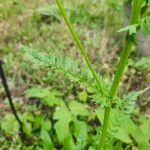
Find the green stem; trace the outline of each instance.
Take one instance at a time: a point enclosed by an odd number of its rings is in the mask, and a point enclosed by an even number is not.
[[[111,107],[105,107],[104,118],[102,132],[100,143],[99,142],[98,149],[101,150],[102,150],[105,144],[105,142],[107,135],[107,131],[109,124],[109,119],[110,115]]]
[[[105,89],[104,89],[99,77],[98,76],[94,69],[93,68],[89,59],[87,55],[86,51],[81,42],[78,36],[74,30],[66,14],[65,10],[60,1],[61,0],[56,0],[56,2],[58,6],[65,21],[74,39],[80,50],[80,52],[85,60],[88,67],[93,75],[94,78],[97,83],[97,85],[102,94],[102,95],[106,96],[106,94]]]
[[[123,75],[123,73],[127,64],[128,59],[130,54],[131,49],[134,44],[133,40],[135,36],[136,35],[129,35],[129,33],[128,32],[126,37],[125,44],[125,45],[119,62],[114,79],[110,89],[109,96],[109,98],[112,102],[115,96],[120,82]],[[102,134],[99,145],[99,150],[102,150],[104,148],[105,142],[107,135],[107,131],[109,124],[109,119],[110,115],[111,107],[105,107],[105,112],[103,124]],[[141,8],[142,0],[133,0],[133,5],[130,20],[130,25],[139,23],[140,17]]]
[[[122,57],[121,55],[120,61],[118,65],[114,80],[113,81],[112,85],[110,89],[109,96],[109,97],[112,101],[113,99],[116,94],[119,83],[123,74],[125,68],[127,64],[128,58],[130,54],[130,51],[132,47],[134,44],[129,38],[129,36],[127,35],[124,49],[123,50]]]

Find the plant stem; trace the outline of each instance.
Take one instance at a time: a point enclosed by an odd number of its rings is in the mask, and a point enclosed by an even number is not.
[[[131,49],[134,44],[133,40],[135,36],[136,35],[129,35],[129,33],[128,32],[125,41],[125,45],[119,62],[114,79],[110,89],[109,95],[108,95],[110,100],[113,101],[113,100],[115,96],[120,82],[123,75],[123,73],[127,64],[128,58],[130,54]],[[105,107],[104,121],[103,124],[102,134],[99,145],[99,150],[102,150],[104,148],[105,142],[107,135],[107,131],[109,124],[109,120],[111,108],[111,107],[112,106],[108,107],[109,106]],[[142,0],[133,0],[133,5],[130,20],[130,25],[139,23],[140,17],[141,8]]]
[[[8,99],[12,112],[17,121],[20,126],[20,129],[22,133],[23,124],[21,120],[18,115],[15,107],[10,93],[7,82],[4,71],[3,67],[3,63],[0,59],[0,78],[1,76],[3,86],[5,90],[6,95]]]
[[[109,124],[109,119],[110,115],[111,107],[105,107],[104,118],[103,124],[102,133],[100,141],[99,146],[98,145],[99,150],[102,150],[105,144],[105,142],[107,135],[107,131]]]
[[[94,78],[97,84],[97,85],[103,96],[106,96],[106,93],[104,88],[100,80],[100,79],[95,71],[92,66],[90,61],[88,57],[85,49],[80,40],[78,36],[73,28],[73,27],[70,22],[67,16],[64,8],[60,1],[61,0],[56,0],[56,2],[58,6],[65,21],[74,39],[80,50],[80,52],[85,60],[88,67],[93,75]]]
[[[113,81],[112,85],[110,89],[109,96],[109,97],[112,101],[114,97],[115,97],[119,83],[123,74],[125,68],[127,64],[128,58],[130,54],[130,51],[132,47],[134,44],[132,41],[133,40],[130,40],[128,35],[127,35],[124,49],[123,50],[122,55],[120,59],[120,61],[118,65],[114,80]]]

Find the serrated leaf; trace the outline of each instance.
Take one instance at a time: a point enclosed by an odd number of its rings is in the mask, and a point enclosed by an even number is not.
[[[55,91],[51,91],[47,88],[29,88],[31,89],[27,89],[25,92],[26,96],[30,98],[38,98],[45,104],[49,106],[60,105],[61,105],[62,101],[62,99],[58,96],[61,96],[60,92],[53,90]]]
[[[123,104],[122,108],[121,108],[123,113],[127,115],[130,115],[134,110],[135,104],[138,97],[140,93],[138,92],[133,92],[129,93],[129,94],[124,96],[123,99]]]
[[[59,72],[63,72],[69,79],[75,81],[73,82],[77,82],[79,81],[83,84],[88,86],[92,88],[98,89],[97,85],[95,81],[91,72],[87,66],[86,66],[81,69],[83,71],[79,71],[79,67],[78,63],[70,58],[68,57],[63,57],[55,55],[52,53],[46,55],[46,56],[41,53],[37,52],[26,46],[20,44],[21,49],[26,53],[30,61],[37,64],[45,64],[45,65],[54,69]],[[98,77],[101,78],[101,76]]]
[[[88,107],[84,104],[80,103],[76,101],[71,101],[69,104],[69,108],[72,115],[79,116],[79,115],[82,116],[88,116],[89,114],[89,112],[87,108],[85,107]]]
[[[80,103],[76,101],[71,101],[68,105],[69,109],[64,102],[59,108],[58,106],[54,114],[53,119],[57,121],[54,126],[56,132],[58,137],[59,141],[62,142],[67,138],[68,138],[69,134],[69,124],[72,120],[75,125],[76,128],[77,126],[77,122],[79,123],[77,119],[77,116],[88,116],[89,114],[89,113],[88,109],[87,109],[85,104]],[[78,127],[81,128],[81,127],[82,126]],[[75,132],[77,132],[76,130]]]
[[[57,121],[54,126],[56,133],[60,142],[63,142],[65,138],[66,139],[69,135],[69,124],[71,120],[71,116],[69,111],[65,104],[62,104],[61,106],[57,108],[56,112],[54,114],[53,119],[56,120],[57,120]]]
[[[109,132],[111,136],[111,137],[115,137],[115,138],[119,139],[120,136],[123,136],[122,134],[124,133],[124,137],[121,137],[123,138],[119,140],[122,140],[124,142],[128,143],[129,142],[130,144],[131,140],[129,135],[135,131],[136,130],[136,126],[132,120],[131,121],[130,116],[127,115],[122,112],[121,110],[117,109],[113,109],[111,112],[110,119],[110,123]],[[126,137],[126,141],[125,139]]]
[[[105,108],[103,107],[108,106],[110,105],[110,100],[109,102],[107,98],[102,96],[100,92],[99,91],[90,96],[92,99],[92,101],[101,106],[101,108]]]

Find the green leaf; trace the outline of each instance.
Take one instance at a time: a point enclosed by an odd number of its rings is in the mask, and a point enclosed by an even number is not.
[[[86,105],[78,102],[74,100],[75,101],[71,101],[69,104],[69,108],[72,115],[77,116],[88,116],[89,114],[89,112]]]
[[[87,134],[85,129],[84,128],[80,130],[80,133],[77,139],[76,148],[76,150],[84,150],[87,143]]]
[[[86,91],[83,91],[78,93],[78,97],[80,101],[86,102],[87,98],[87,96],[88,96]]]
[[[79,122],[77,120],[77,116],[88,116],[89,114],[89,113],[88,109],[87,109],[85,104],[80,103],[76,101],[72,101],[68,104],[69,110],[67,107],[65,103],[63,103],[59,108],[58,106],[54,114],[53,119],[57,121],[54,126],[56,133],[60,142],[63,142],[67,137],[68,139],[69,133],[69,124],[72,120],[75,125],[75,126],[77,130],[77,125],[81,130],[81,126],[79,126]],[[77,132],[79,131],[74,131]]]
[[[136,124],[130,119],[132,118],[126,118],[121,125],[120,129],[121,127],[128,135],[133,133],[137,128]]]
[[[123,142],[127,143],[131,143],[132,141],[127,133],[122,129],[121,129],[115,134],[115,138],[117,138],[117,139],[122,141]]]
[[[123,104],[122,108],[121,108],[123,113],[127,115],[129,115],[134,111],[136,100],[137,100],[140,93],[138,92],[130,92],[129,94],[124,96],[123,99]]]
[[[50,89],[46,88],[33,88],[35,87],[28,89],[25,91],[25,95],[30,98],[38,98],[45,104],[49,106],[60,105],[62,103],[62,99],[59,97],[61,96],[60,92],[59,92],[55,90],[51,91]]]
[[[133,122],[130,118],[130,113],[128,112],[129,113],[125,113],[125,112],[121,110],[116,108],[117,109],[113,109],[111,112],[110,121],[110,131],[109,129],[110,134],[114,137],[116,136],[116,133],[120,132],[119,130],[124,130],[122,131],[121,132],[123,132],[127,133],[127,135],[128,135],[133,132],[136,128],[135,124]]]
[[[140,129],[144,132],[142,133],[147,134],[147,135],[150,140],[150,134],[148,133],[150,130],[150,118],[147,118],[143,116],[141,116],[139,120],[141,124],[140,125]]]
[[[147,149],[150,145],[149,144],[149,138],[147,134],[149,133],[149,132],[146,134],[144,134],[142,130],[138,127],[134,132],[133,134],[132,132],[132,135],[137,143],[138,143],[139,147],[145,147],[146,145]]]
[[[52,126],[50,121],[48,120],[43,120],[41,123],[41,128],[47,131],[50,131],[51,130],[51,126]]]
[[[41,125],[42,121],[43,123],[44,117],[42,114],[40,115],[35,116],[33,124],[33,129],[37,130],[38,129],[42,126]]]
[[[150,133],[149,135],[150,127],[150,119],[149,119],[142,117],[142,119],[138,120],[141,122],[140,125],[137,126],[136,130],[135,130],[131,133],[135,140],[138,144],[138,145],[141,150],[145,150],[149,147],[150,147],[149,141],[150,139]]]
[[[137,32],[137,26],[138,28],[139,24],[133,24],[135,25],[130,25],[119,30],[118,31],[118,32],[122,32],[129,31],[129,35],[134,34]]]
[[[29,137],[31,135],[32,129],[31,123],[27,122],[28,121],[23,121],[23,130]]]
[[[43,128],[42,128],[40,132],[40,137],[42,140],[42,144],[44,148],[44,150],[53,150],[54,148],[52,142],[52,141],[48,132]]]
[[[68,138],[65,139],[63,143],[63,150],[75,150],[75,146],[73,141],[72,136],[73,135],[69,134]]]
[[[57,121],[54,126],[56,133],[60,142],[63,142],[64,140],[64,139],[68,138],[69,134],[69,124],[71,120],[71,116],[69,111],[65,104],[62,104],[59,108],[58,106],[54,114],[53,119],[56,120],[57,120]]]
[[[82,67],[80,70],[82,70],[83,71],[79,71],[79,65],[77,62],[68,57],[63,57],[55,55],[51,53],[46,55],[46,56],[41,53],[37,52],[26,46],[22,45],[20,45],[21,49],[27,54],[28,59],[34,63],[39,64],[43,64],[54,69],[59,72],[63,72],[68,78],[69,79],[74,82],[79,82],[92,88],[94,88],[98,89],[97,85],[95,81],[91,72],[87,66]],[[100,77],[101,79],[101,76]]]
[[[9,114],[5,115],[1,122],[1,129],[3,130],[8,134],[14,134],[14,133],[19,131],[19,125],[15,118],[12,114]]]
[[[100,108],[104,108],[106,106],[110,106],[110,101],[108,101],[108,100],[105,96],[104,98],[98,90],[97,93],[96,91],[93,95],[89,96],[93,99],[91,100],[102,107]]]
[[[43,99],[43,100],[45,103],[46,104],[49,106],[60,105],[63,103],[61,98],[56,96],[55,93],[56,92],[51,92],[48,96]]]
[[[32,122],[36,120],[35,119],[34,116],[30,113],[29,112],[25,112],[22,116],[23,117],[21,117],[23,121],[28,121]]]
[[[77,118],[73,118],[73,121],[75,129],[74,134],[76,138],[78,138],[81,132],[81,130],[85,130],[87,134],[89,130],[89,127],[86,122],[77,120]]]
[[[78,124],[80,127],[80,131],[78,137],[77,136],[76,150],[84,150],[87,143],[87,138],[88,138],[86,125],[85,127],[82,122],[77,122],[80,124]]]
[[[25,92],[25,95],[30,98],[43,98],[48,96],[50,92],[48,88],[43,89],[45,88],[32,87],[34,88],[27,89]]]
[[[104,109],[99,108],[95,110],[96,116],[97,116],[99,121],[100,121],[101,124],[103,124],[104,114]]]
[[[142,19],[140,26],[141,26],[141,31],[144,33],[142,34],[149,35],[150,35],[150,17],[145,17],[147,18]]]
[[[29,137],[31,135],[32,129],[31,122],[34,122],[35,121],[34,116],[30,113],[26,112],[22,115],[21,119],[22,117],[23,126],[23,130]]]

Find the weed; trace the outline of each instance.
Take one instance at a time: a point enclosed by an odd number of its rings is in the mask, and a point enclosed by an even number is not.
[[[131,25],[120,30],[120,32],[126,31],[127,35],[125,39],[125,47],[121,56],[120,60],[113,83],[111,84],[110,80],[103,77],[96,71],[94,69],[87,54],[88,51],[84,49],[67,16],[59,0],[56,0],[68,26],[75,40],[86,63],[86,65],[82,65],[81,61],[75,61],[69,57],[63,57],[52,52],[49,52],[47,46],[37,43],[36,46],[32,45],[30,48],[21,44],[21,48],[25,51],[26,55],[38,68],[38,70],[46,68],[51,69],[44,80],[40,78],[43,74],[38,79],[34,73],[34,80],[38,80],[42,87],[30,88],[26,90],[25,95],[30,101],[25,107],[25,112],[22,113],[21,118],[24,124],[24,131],[30,138],[25,145],[19,143],[18,147],[21,149],[47,149],[82,150],[87,149],[91,150],[102,149],[122,149],[124,148],[129,149],[134,148],[147,149],[149,146],[149,120],[141,117],[140,119],[134,121],[129,117],[132,113],[136,114],[137,113],[134,107],[136,101],[142,92],[130,92],[127,94],[123,94],[123,97],[118,97],[117,92],[118,86],[121,81],[123,73],[128,61],[128,57],[135,42],[135,34],[139,29],[139,27],[143,28],[145,25],[141,24],[141,21],[137,19],[140,13],[140,12],[135,15],[134,11],[140,10],[141,6],[134,0],[133,7],[133,11],[131,17]],[[33,27],[32,24],[26,24],[22,31],[26,36],[24,40],[28,43],[30,40],[34,40],[37,35],[40,40],[40,32],[46,35],[43,41],[47,41],[52,49],[56,48],[56,53],[61,47],[64,51],[67,45],[72,44],[70,38],[64,42],[60,42],[67,37],[62,37],[65,33],[61,32],[58,23],[61,19],[58,11],[54,11],[55,13],[40,10],[41,16],[36,18],[37,24],[41,23],[41,26],[35,26],[41,31],[36,33],[34,28],[33,33],[30,32]],[[79,28],[81,28],[83,24],[89,24],[87,28],[95,28],[95,26],[100,25],[99,20],[93,18],[95,17],[85,6],[80,10],[81,14],[77,19],[77,14],[72,10],[67,10],[71,13],[70,18],[72,23],[76,24],[80,24]],[[18,126],[11,114],[2,119],[1,129],[8,135],[16,134]],[[65,86],[65,89],[61,89],[62,83],[66,81],[59,80],[55,75],[57,71],[60,76],[63,73],[73,83],[69,83],[69,90]],[[143,68],[148,64],[148,58],[144,59],[136,63],[130,63],[130,66],[136,69]],[[54,90],[49,87],[44,88],[43,81],[50,82],[55,78],[61,82],[57,82],[57,90]],[[75,91],[73,97],[72,94],[75,83],[80,84],[83,90]],[[12,136],[12,143],[10,145],[14,146],[17,142],[20,142],[16,136]],[[104,16],[101,17],[106,21],[101,27],[107,29],[110,20],[105,20]],[[115,5],[115,1],[111,1],[109,5],[117,10],[121,9]],[[48,33],[49,24],[50,24],[50,31],[56,30],[53,38]],[[39,51],[44,48],[44,49],[50,54],[44,54]],[[98,5],[98,1],[93,1],[94,5]],[[70,91],[71,98],[66,97]],[[43,16],[46,17],[46,22],[43,22]],[[2,141],[4,149],[6,142]],[[49,44],[48,38],[53,39]],[[36,51],[32,50],[33,48],[38,47]],[[79,32],[82,38],[83,32]],[[30,65],[25,67],[29,69]],[[16,125],[15,133],[13,132]],[[38,106],[38,110],[36,110],[36,106]],[[9,126],[10,122],[13,126]],[[6,131],[8,127],[10,130]],[[30,74],[32,73],[30,69]]]

